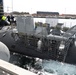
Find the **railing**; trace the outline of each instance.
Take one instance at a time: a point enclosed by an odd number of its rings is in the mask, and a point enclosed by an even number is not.
[[[7,62],[0,59],[0,75],[37,75],[29,71],[24,69],[12,64]]]

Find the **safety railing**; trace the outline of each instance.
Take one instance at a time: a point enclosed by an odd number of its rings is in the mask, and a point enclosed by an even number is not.
[[[34,73],[24,69],[12,64],[7,62],[0,59],[0,75],[37,75],[35,74]]]

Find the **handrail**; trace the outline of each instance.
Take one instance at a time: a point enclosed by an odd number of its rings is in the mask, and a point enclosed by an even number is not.
[[[3,75],[9,75],[7,74],[12,75],[37,75],[34,73],[24,69],[12,64],[0,59],[0,75],[2,74]]]

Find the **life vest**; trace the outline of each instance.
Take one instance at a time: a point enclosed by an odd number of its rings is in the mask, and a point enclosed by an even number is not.
[[[2,16],[2,20],[6,20],[6,17],[4,16]]]

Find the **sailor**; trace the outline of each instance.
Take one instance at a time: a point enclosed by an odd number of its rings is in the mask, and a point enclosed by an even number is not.
[[[5,25],[6,16],[5,18],[4,14],[1,19],[1,26]]]
[[[14,21],[14,17],[15,16],[11,15],[11,23],[15,22]]]
[[[9,24],[10,23],[6,21],[6,16],[3,15],[0,22],[1,27]]]
[[[10,16],[8,14],[7,19],[10,23]]]
[[[12,15],[11,15],[10,19],[11,17],[11,24],[15,24],[16,26],[16,17]]]
[[[40,51],[41,51],[42,42],[40,38],[37,43],[37,50]]]

